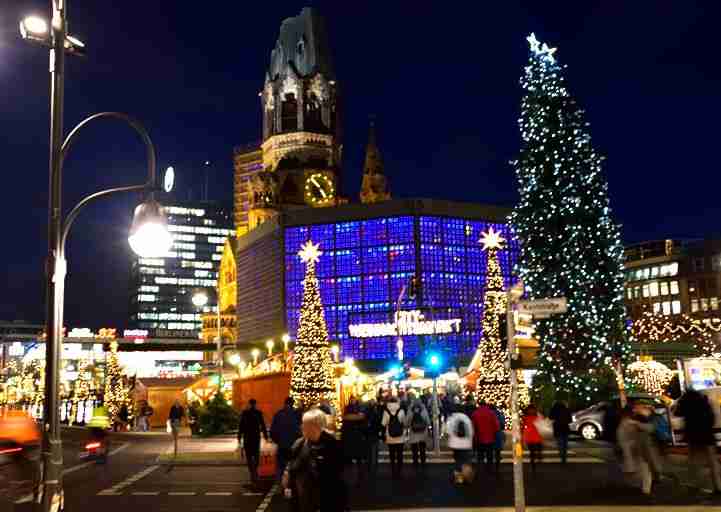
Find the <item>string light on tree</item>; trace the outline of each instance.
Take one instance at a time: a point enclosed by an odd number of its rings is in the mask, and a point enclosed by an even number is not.
[[[86,358],[82,358],[78,364],[78,368],[77,377],[75,381],[73,392],[72,404],[70,417],[74,421],[76,420],[81,401],[84,404],[90,398],[91,384],[91,376],[88,371],[88,362]],[[78,420],[82,422],[82,417]]]
[[[298,255],[306,265],[306,273],[303,283],[304,291],[293,357],[293,366],[291,374],[291,395],[299,403],[309,406],[313,405],[324,399],[333,400],[335,389],[331,351],[316,271],[316,265],[322,253],[319,249],[319,245],[309,241],[301,247]]]
[[[498,257],[498,251],[502,249],[506,240],[491,227],[479,240],[487,254],[486,283],[482,324],[482,336],[477,352],[478,370],[479,375],[476,385],[476,398],[490,404],[494,404],[504,411],[507,418],[510,407],[510,370],[505,366],[506,355],[502,345],[500,334],[501,322],[505,320],[505,315],[507,304],[507,296],[505,291],[502,272]]]
[[[118,418],[121,407],[126,401],[126,391],[123,385],[121,367],[120,367],[117,353],[118,345],[117,341],[110,342],[110,351],[106,358],[106,376],[105,387],[104,404],[107,409],[111,422],[115,422]]]
[[[633,337],[641,343],[654,343],[677,342],[685,339],[692,338],[698,351],[705,356],[712,356],[718,349],[715,339],[717,333],[721,332],[721,321],[717,318],[700,320],[693,318],[685,314],[670,316],[666,316],[650,311],[645,311],[640,318],[634,321],[632,328]]]
[[[630,352],[625,324],[625,311],[623,299],[623,252],[619,226],[612,221],[605,178],[602,173],[602,157],[594,150],[584,112],[570,95],[565,84],[561,67],[555,57],[556,50],[541,42],[532,34],[527,38],[530,48],[530,58],[520,82],[524,91],[519,122],[522,144],[518,160],[514,162],[519,188],[520,199],[511,216],[511,223],[521,245],[517,272],[525,284],[528,299],[566,296],[568,303],[568,313],[538,321],[536,327],[541,346],[539,369],[557,390],[565,390],[582,400],[591,400],[599,388],[596,370],[607,366],[614,357],[627,358]]]
[[[643,391],[655,395],[662,395],[666,387],[670,382],[674,376],[674,372],[660,362],[649,360],[638,360],[627,366],[627,374],[631,382]]]

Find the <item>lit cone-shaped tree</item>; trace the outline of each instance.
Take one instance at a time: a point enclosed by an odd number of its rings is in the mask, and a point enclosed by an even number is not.
[[[482,237],[480,241],[487,254],[486,280],[482,326],[482,336],[478,349],[478,379],[476,383],[476,398],[495,405],[503,411],[505,416],[509,418],[510,404],[510,371],[506,366],[507,353],[504,349],[500,335],[501,327],[501,322],[505,321],[505,316],[507,305],[507,296],[505,291],[502,273],[498,257],[498,251],[503,248],[505,240],[491,227]],[[519,371],[519,399],[522,405],[528,402],[527,388],[524,384],[522,376]]]
[[[304,291],[293,358],[293,366],[291,374],[291,395],[296,401],[307,407],[317,404],[321,399],[333,400],[335,389],[332,367],[331,351],[315,266],[321,254],[318,245],[308,241],[298,254],[306,265],[306,273],[304,281]]]
[[[619,227],[611,218],[606,182],[601,166],[603,158],[594,150],[584,112],[569,94],[553,50],[530,34],[530,58],[521,82],[524,93],[519,121],[522,145],[518,160],[514,163],[519,186],[520,201],[514,209],[510,220],[521,245],[518,267],[519,276],[524,282],[527,298],[567,297],[568,313],[537,321],[536,328],[541,346],[539,368],[541,376],[557,390],[565,390],[581,402],[593,400],[601,393],[599,377],[614,357],[628,353],[628,335],[625,328],[625,311],[623,299],[623,251]]]
[[[126,397],[125,389],[123,383],[122,373],[117,354],[118,344],[115,340],[110,343],[110,351],[106,358],[104,404],[108,412],[108,416],[111,422],[116,422],[122,405],[125,401]]]
[[[80,403],[85,401],[90,397],[91,383],[91,376],[88,370],[88,360],[84,358],[78,362],[78,375],[74,385],[71,412],[71,422],[76,422]]]

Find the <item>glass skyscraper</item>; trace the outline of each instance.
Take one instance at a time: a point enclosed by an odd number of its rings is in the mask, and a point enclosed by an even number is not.
[[[192,293],[199,288],[208,289],[209,302],[207,307],[216,307],[214,290],[216,286],[219,266],[226,238],[233,233],[231,209],[213,202],[177,202],[165,206],[169,230],[173,237],[173,245],[165,258],[142,258],[135,256],[132,265],[129,328],[148,330],[151,337],[197,337],[200,326],[200,314],[192,302]]]

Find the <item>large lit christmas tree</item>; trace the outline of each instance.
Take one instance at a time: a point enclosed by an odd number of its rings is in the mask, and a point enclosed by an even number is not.
[[[476,398],[490,404],[494,404],[506,412],[509,408],[510,388],[510,371],[505,366],[506,354],[502,345],[500,334],[501,322],[506,311],[507,297],[504,288],[503,278],[498,258],[498,250],[502,248],[505,240],[491,227],[480,240],[487,255],[486,282],[482,323],[482,336],[478,349],[478,371],[479,375],[476,386]]]
[[[599,390],[595,377],[597,370],[606,367],[614,356],[627,353],[627,337],[624,326],[623,279],[623,252],[619,228],[611,218],[606,182],[601,167],[603,158],[593,148],[584,112],[569,94],[562,75],[562,69],[554,56],[556,49],[540,43],[532,33],[528,38],[530,45],[530,59],[520,83],[524,90],[519,121],[523,147],[515,166],[521,199],[511,215],[511,222],[521,245],[518,270],[529,298],[567,297],[569,312],[537,322],[536,327],[541,344],[540,371],[556,389],[570,391],[577,399],[588,400]]]
[[[306,407],[315,405],[322,399],[332,400],[335,389],[332,368],[331,351],[316,271],[316,264],[320,256],[319,245],[308,241],[298,254],[306,265],[306,273],[304,281],[304,291],[293,358],[293,366],[291,376],[291,396]]]
[[[117,354],[118,344],[115,340],[110,343],[110,351],[106,358],[104,404],[107,410],[111,422],[115,422],[118,418],[119,413],[123,403],[126,401],[126,391],[123,385],[122,373]]]

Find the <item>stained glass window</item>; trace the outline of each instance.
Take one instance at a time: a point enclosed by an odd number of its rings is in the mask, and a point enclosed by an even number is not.
[[[371,220],[285,228],[286,263],[286,301],[287,323],[291,336],[295,336],[302,293],[302,281],[305,269],[297,254],[301,244],[310,239],[319,244],[323,254],[317,267],[330,338],[341,345],[342,356],[360,359],[389,359],[397,356],[396,336],[354,338],[349,335],[349,324],[393,322],[401,290],[406,289],[401,310],[420,309],[426,318],[461,318],[461,332],[437,336],[438,349],[447,352],[448,356],[471,356],[480,339],[486,260],[478,241],[482,233],[492,226],[506,238],[508,249],[500,252],[499,257],[506,286],[511,282],[511,273],[519,247],[506,225],[456,218],[402,216]],[[409,359],[416,356],[428,340],[421,336],[404,336],[404,356]],[[416,275],[421,279],[421,286],[416,297],[411,297],[410,281]]]

